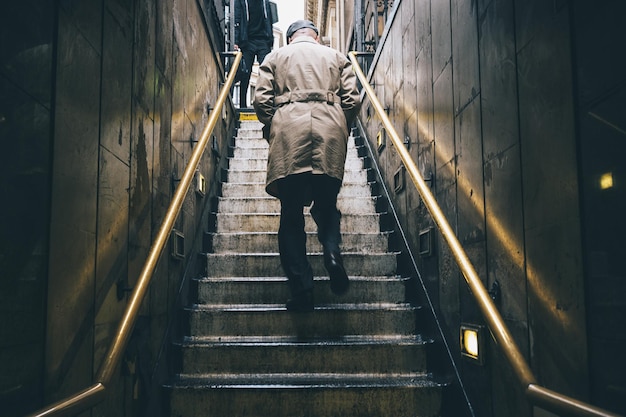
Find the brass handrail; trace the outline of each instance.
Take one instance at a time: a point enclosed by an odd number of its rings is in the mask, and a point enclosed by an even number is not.
[[[525,391],[526,396],[532,403],[554,412],[565,412],[567,416],[588,416],[619,417],[618,415],[550,390],[537,384],[535,376],[525,360],[485,287],[433,195],[419,171],[409,152],[397,133],[360,66],[357,59],[357,55],[372,55],[368,53],[361,53],[352,51],[348,54],[355,71],[377,114],[380,118],[388,135],[392,141],[403,162],[406,169],[444,239],[450,248],[457,263],[492,333]]]
[[[234,55],[235,59],[213,109],[210,114],[206,125],[192,153],[188,164],[179,183],[148,255],[116,333],[97,375],[96,382],[91,386],[32,414],[27,417],[60,416],[71,416],[94,406],[105,398],[106,388],[109,383],[126,347],[143,301],[158,261],[161,256],[189,189],[202,156],[228,96],[243,54],[238,51],[225,53],[229,55]]]

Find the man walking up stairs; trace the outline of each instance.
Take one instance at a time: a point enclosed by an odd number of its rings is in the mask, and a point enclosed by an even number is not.
[[[207,255],[207,276],[197,280],[197,303],[187,308],[189,333],[180,344],[180,368],[169,388],[171,416],[269,416],[273,417],[340,416],[440,416],[442,387],[427,373],[426,346],[431,342],[416,335],[416,316],[419,308],[405,302],[405,280],[396,276],[396,254],[388,251],[388,233],[380,231],[380,222],[363,167],[351,137],[349,145],[343,185],[339,194],[338,207],[342,214],[341,228],[343,261],[351,282],[349,291],[341,297],[333,294],[324,264],[323,252],[316,236],[316,224],[306,210],[307,251],[314,274],[315,309],[310,312],[290,312],[284,305],[290,294],[280,263],[277,236],[281,203],[264,191],[268,143],[262,138],[261,125],[256,119],[241,122],[216,216],[216,229],[212,236],[212,250]]]

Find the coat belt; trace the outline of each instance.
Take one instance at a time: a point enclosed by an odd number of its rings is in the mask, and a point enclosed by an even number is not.
[[[277,106],[283,105],[292,102],[307,102],[312,101],[325,102],[330,105],[336,103],[341,104],[341,99],[333,91],[308,91],[296,91],[274,97],[274,104]]]

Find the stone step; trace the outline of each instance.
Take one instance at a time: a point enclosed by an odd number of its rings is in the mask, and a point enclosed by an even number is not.
[[[440,415],[443,384],[434,381],[427,375],[419,373],[405,373],[398,375],[347,375],[338,373],[315,375],[288,374],[232,375],[216,375],[212,374],[188,376],[182,375],[169,388],[170,403],[177,416],[193,417],[234,416],[277,417],[312,417],[316,416],[335,417],[357,416],[362,417],[434,417]]]
[[[267,147],[248,147],[244,148],[238,147],[233,150],[231,160],[232,161],[240,159],[263,159],[267,160],[268,156],[269,148]]]
[[[261,128],[251,127],[243,127],[238,130],[235,139],[234,148],[239,148],[243,149],[248,148],[269,148],[269,144],[267,140],[262,137],[262,132]],[[350,137],[348,140],[347,145],[348,149],[356,149],[354,138]]]
[[[264,125],[259,121],[255,111],[251,108],[245,108],[239,110],[238,116],[241,127],[250,126],[257,126],[259,129]]]
[[[266,194],[266,197],[220,197],[218,200],[218,205],[217,209],[219,212],[236,214],[237,213],[279,213],[281,205],[279,200]],[[370,214],[376,212],[376,198],[370,196],[366,197],[354,197],[346,196],[339,194],[337,202],[337,208],[344,214]],[[304,212],[309,214],[309,207],[305,207]]]
[[[290,296],[286,278],[282,277],[204,277],[193,281],[198,304],[252,304],[256,303],[265,304],[276,304],[285,303]],[[349,291],[340,297],[331,293],[329,277],[314,277],[314,300],[318,305],[343,303],[392,304],[405,302],[405,290],[406,278],[394,277],[351,277]]]
[[[267,197],[268,195],[265,189],[265,183],[248,183],[242,184],[224,183],[222,186],[222,197],[226,198],[247,197],[255,198],[258,197]],[[371,189],[367,183],[363,183],[359,184],[355,183],[342,184],[339,195],[343,197],[371,197],[372,194]]]
[[[294,313],[286,311],[285,304],[205,304],[192,306],[187,309],[190,337],[251,336],[291,336],[301,338],[323,338],[332,339],[356,335],[366,336],[395,335],[413,335],[416,330],[416,319],[419,308],[406,304],[391,303],[387,304],[316,304],[314,312],[304,313]]]
[[[387,335],[375,337],[350,336],[335,340],[318,339],[302,340],[292,336],[226,337],[188,338],[178,346],[182,374],[235,373],[251,374],[270,373],[307,373],[311,374],[328,373],[361,374],[386,373],[400,374],[404,372],[419,373],[427,373],[426,347],[430,342],[415,336],[405,336]]]
[[[278,251],[278,242],[276,230],[275,232],[243,232],[221,233],[211,233],[207,234],[207,238],[210,243],[210,253],[274,253]],[[388,243],[389,233],[343,233],[341,248],[344,252],[357,253],[365,253],[386,252],[388,249]],[[316,232],[310,231],[307,235],[307,251],[310,253],[322,253],[322,247],[318,240]]]
[[[269,277],[273,276],[278,277],[284,276],[278,253],[220,254],[211,253],[205,255],[207,260],[207,277],[247,277],[262,276]],[[343,253],[343,262],[348,276],[396,276],[396,253],[375,253],[371,254],[355,253]],[[327,272],[323,264],[323,257],[322,253],[308,255],[314,276],[327,276]]]
[[[265,183],[266,175],[266,165],[263,169],[257,170],[229,170],[227,174],[227,178],[223,183]]]
[[[234,184],[249,183],[265,183],[266,175],[266,169],[261,170],[247,171],[228,171],[228,183]],[[367,172],[361,169],[357,170],[345,170],[344,173],[343,183],[361,183],[366,184],[368,180]]]
[[[230,154],[232,160],[241,159],[268,159],[269,147],[266,141],[256,141],[253,139],[247,139],[245,140],[237,140],[237,146],[232,149]],[[347,150],[346,159],[358,159],[358,154],[356,148],[352,143],[347,146]],[[240,144],[240,142],[245,142]]]
[[[229,170],[265,170],[267,166],[267,159],[257,158],[252,159],[229,159]],[[358,158],[347,158],[345,164],[345,170],[358,170],[363,168],[363,163],[362,159]]]
[[[275,232],[279,230],[280,217],[280,213],[224,213],[218,212],[216,215],[216,231],[220,233],[224,232],[228,233],[233,232]],[[380,215],[343,213],[341,219],[341,232],[346,232],[357,230],[363,233],[378,233],[380,230]],[[305,217],[305,231],[310,232],[317,231],[317,227],[311,215]]]
[[[232,150],[231,155],[235,155],[237,151],[243,150],[254,149],[261,150],[265,150],[269,149],[269,145],[267,141],[263,139],[261,139],[254,137],[237,137],[235,140],[235,145],[231,146]]]
[[[249,140],[256,143],[264,142],[268,146],[268,142],[262,138],[262,123],[257,126],[252,126],[242,127],[238,129],[235,138],[235,142],[237,147],[245,147],[245,140]]]

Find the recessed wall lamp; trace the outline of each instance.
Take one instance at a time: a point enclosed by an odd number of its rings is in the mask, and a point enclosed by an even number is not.
[[[608,189],[613,188],[614,185],[613,180],[613,176],[612,172],[607,172],[609,173],[605,173],[600,176],[599,185],[600,183],[600,189],[604,190]]]
[[[385,128],[380,128],[382,129],[378,132],[376,142],[377,140],[377,149],[379,153],[383,150],[386,145],[386,132]]]
[[[406,169],[403,164],[402,164],[394,174],[393,182],[394,184],[394,192],[397,194],[401,192],[405,189],[406,181]]]
[[[196,171],[195,174],[195,190],[197,195],[202,197],[205,196],[206,192],[206,180],[204,176],[198,171]]]
[[[184,234],[176,229],[173,229],[170,236],[171,242],[171,256],[175,259],[181,260],[185,258],[184,239]]]
[[[434,251],[434,228],[430,227],[426,229],[421,231],[420,230],[418,244],[419,242],[419,255],[422,257],[428,257],[432,255]]]
[[[480,365],[484,365],[486,353],[486,344],[484,336],[485,332],[485,326],[466,323],[462,323],[460,326],[460,343],[461,355],[471,361]]]

